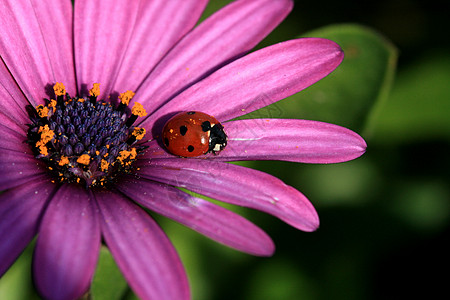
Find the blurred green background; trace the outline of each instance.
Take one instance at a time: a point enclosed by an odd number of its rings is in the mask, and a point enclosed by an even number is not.
[[[361,134],[368,143],[367,153],[355,161],[333,165],[307,165],[282,162],[251,162],[242,164],[274,175],[303,192],[315,206],[321,218],[321,227],[314,233],[301,232],[266,214],[241,208],[233,209],[262,227],[273,239],[277,247],[275,255],[269,258],[254,257],[222,246],[169,220],[155,216],[176,246],[185,265],[191,283],[193,300],[243,299],[247,300],[266,299],[280,300],[311,299],[398,299],[420,298],[430,299],[447,294],[448,243],[450,202],[449,170],[450,166],[450,48],[447,19],[448,9],[444,3],[406,0],[394,1],[385,0],[369,3],[358,1],[296,1],[293,12],[258,48],[301,36],[327,37],[339,43],[347,54],[345,60],[334,73],[317,84],[298,94],[245,117],[301,118],[326,121],[350,128]],[[29,271],[32,251],[31,246],[0,282],[0,299],[39,299],[33,292]],[[104,249],[93,290],[94,299],[134,299],[120,274],[114,271],[114,264]],[[208,15],[230,1],[212,0],[204,16]]]

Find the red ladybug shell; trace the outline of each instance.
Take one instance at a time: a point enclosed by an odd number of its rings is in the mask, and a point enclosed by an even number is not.
[[[172,117],[164,126],[162,136],[164,145],[170,153],[178,156],[187,157],[194,157],[211,152],[215,153],[220,151],[226,146],[227,138],[219,121],[212,116],[198,111],[192,111],[188,112],[181,112]]]

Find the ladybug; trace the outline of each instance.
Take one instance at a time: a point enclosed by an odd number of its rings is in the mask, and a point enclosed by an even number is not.
[[[227,144],[227,137],[220,122],[212,116],[198,111],[191,111],[187,112],[182,112],[177,114],[167,121],[163,129],[162,138],[165,146],[169,152],[175,155],[183,157],[194,157],[209,153],[211,152],[215,154],[224,149]]]

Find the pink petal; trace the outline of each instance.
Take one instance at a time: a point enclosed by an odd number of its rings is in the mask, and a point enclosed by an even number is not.
[[[367,146],[363,138],[353,131],[340,126],[316,121],[281,119],[248,119],[222,123],[228,136],[228,143],[225,149],[217,154],[210,154],[194,158],[202,160],[208,158],[217,161],[262,160],[281,160],[306,163],[336,163],[352,160],[362,155],[365,151]],[[157,139],[145,144],[149,146],[142,159],[154,159],[158,158],[177,159],[177,157],[168,153]]]
[[[221,121],[229,120],[273,103],[289,96],[311,85],[326,76],[338,66],[343,58],[343,52],[337,44],[329,40],[317,38],[304,38],[280,43],[254,52],[227,65],[183,92],[148,118],[144,123],[148,128],[152,127],[153,123],[161,117],[165,118],[172,113],[176,111],[195,110],[202,111],[214,116]]]
[[[72,24],[73,18],[72,4],[71,1],[51,0],[31,0],[34,12],[39,23],[40,30],[42,31],[42,37],[44,38],[50,61],[54,78],[53,82],[61,82],[65,85],[67,92],[71,95],[76,95],[75,72],[74,65]]]
[[[10,119],[9,116],[5,115],[0,112],[0,137],[1,135],[0,144],[0,148],[10,150],[22,152],[32,155],[29,145],[25,143],[27,139],[26,134],[26,125],[24,124],[19,125],[15,122]],[[2,155],[0,154],[0,160]]]
[[[186,88],[236,57],[241,56],[250,50],[278,25],[292,9],[292,0],[248,0],[246,1],[235,1],[220,10],[203,22],[178,43],[174,48],[161,62],[150,75],[137,93],[135,99],[145,105],[148,112],[150,113]]]
[[[170,218],[205,235],[219,242],[241,251],[255,255],[268,256],[272,255],[274,251],[274,244],[268,235],[255,225],[244,218],[232,212],[212,203],[190,195],[170,186],[145,180],[127,179],[120,182],[117,188],[126,195],[145,207],[153,211]]]
[[[105,190],[95,193],[102,216],[101,228],[105,240],[115,260],[134,292],[142,299],[159,299],[164,300],[181,299],[189,299],[189,285],[181,262],[175,250],[165,234],[147,213],[127,199]]]
[[[35,249],[33,264],[34,279],[38,290],[46,299],[76,299],[81,297],[88,289],[94,273],[98,257],[100,244],[100,228],[95,203],[91,192],[78,185],[64,184],[53,197],[45,213],[40,227]]]
[[[362,155],[365,151],[367,146],[363,138],[351,130],[335,125],[316,121],[281,119],[249,119],[245,120],[233,121],[224,123],[225,130],[229,138],[227,147],[213,159],[229,161],[240,160],[281,160],[308,163],[336,163],[352,160]]]
[[[37,232],[38,222],[45,204],[55,188],[55,185],[51,184],[44,176],[34,180],[0,194],[0,277],[6,271],[36,234]]]
[[[0,27],[2,31],[0,38],[0,50],[1,56],[7,67],[28,100],[34,105],[47,96],[46,89],[57,81],[64,81],[69,92],[74,92],[74,72],[73,67],[71,34],[72,30],[71,26],[72,14],[70,1],[51,0],[47,1],[27,1],[5,0],[0,7]]]
[[[29,122],[29,119],[25,107],[30,104],[21,91],[19,87],[1,59],[0,62],[0,113],[17,124],[23,125]]]
[[[0,152],[0,169],[2,174],[0,177],[0,191],[8,189],[19,185],[26,182],[30,181],[35,178],[44,174],[46,170],[42,163],[29,154],[11,150],[2,149]]]
[[[130,41],[128,43],[125,55],[122,62],[114,88],[115,91],[122,92],[129,90],[135,91],[143,80],[173,45],[195,25],[204,9],[208,0],[192,0],[174,1],[158,0],[156,1],[141,1],[141,4]]]
[[[292,226],[305,231],[313,231],[319,226],[318,216],[313,206],[304,195],[275,177],[262,172],[240,166],[207,160],[183,159],[164,159],[140,160],[140,167],[139,176],[149,179],[185,188],[194,192],[225,202],[255,209],[274,215]]]
[[[100,83],[101,94],[101,98],[105,97],[111,93],[113,87],[113,83],[122,62],[126,48],[130,40],[140,6],[138,4],[142,1],[119,0],[115,1],[105,0],[97,0],[95,1],[75,1],[74,10],[74,38],[75,60],[79,91],[84,94],[91,88],[93,83]]]

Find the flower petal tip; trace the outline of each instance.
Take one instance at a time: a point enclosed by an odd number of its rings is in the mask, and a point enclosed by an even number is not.
[[[274,243],[270,237],[268,237],[268,239],[265,244],[260,247],[261,248],[251,252],[248,253],[255,256],[265,257],[269,257],[273,256],[274,253],[276,248]]]
[[[360,136],[356,134],[358,136],[358,140],[356,144],[355,142],[354,149],[354,159],[355,159],[361,156],[366,152],[367,148],[367,144],[365,140]]]
[[[313,232],[317,230],[320,226],[320,222],[319,217],[316,211],[314,209],[313,215],[312,213],[311,218],[309,224],[306,224],[304,228],[302,228],[302,231],[309,232]]]
[[[334,62],[336,63],[336,67],[340,65],[343,60],[345,55],[344,51],[339,44],[338,44],[334,41],[326,39],[324,39],[329,43],[331,48],[333,48],[335,54],[335,58]]]
[[[308,38],[312,44],[317,44],[323,52],[323,59],[327,61],[330,72],[332,71],[340,65],[344,59],[345,54],[344,51],[339,44],[332,40],[324,38],[316,38]]]

